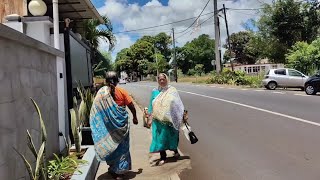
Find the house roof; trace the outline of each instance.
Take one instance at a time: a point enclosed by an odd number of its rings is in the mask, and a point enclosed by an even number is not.
[[[73,27],[76,31],[81,33],[83,29],[82,24],[84,20],[95,18],[93,19],[99,19],[100,23],[104,23],[103,19],[90,0],[59,0],[59,18],[62,22],[65,18],[68,18],[72,20],[74,24],[77,24]],[[48,10],[51,9],[52,5],[52,0],[44,0],[48,6]]]

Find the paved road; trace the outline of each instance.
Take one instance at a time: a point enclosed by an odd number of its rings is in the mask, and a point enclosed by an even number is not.
[[[185,154],[190,155],[192,162],[192,170],[181,174],[182,179],[252,180],[258,179],[269,180],[299,180],[303,179],[314,180],[320,180],[320,120],[319,116],[320,96],[304,96],[303,92],[255,90],[251,89],[238,89],[204,86],[199,86],[188,84],[172,84],[179,90],[185,106],[189,111],[190,123],[199,140],[198,144],[192,145],[181,136],[180,148]],[[151,90],[157,84],[141,82],[123,85],[143,106],[147,106]]]

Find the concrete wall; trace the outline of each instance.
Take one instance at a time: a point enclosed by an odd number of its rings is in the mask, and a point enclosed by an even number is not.
[[[31,154],[26,143],[26,130],[29,129],[37,149],[40,145],[40,127],[37,114],[29,98],[32,97],[38,104],[41,110],[44,121],[47,128],[48,137],[47,146],[47,153],[49,157],[54,152],[59,152],[59,138],[58,134],[59,130],[58,116],[57,85],[57,57],[64,58],[64,53],[49,46],[33,39],[19,32],[0,24],[0,117],[0,179],[28,179],[26,169],[20,157],[13,150],[13,146],[27,157],[32,162],[36,162]]]

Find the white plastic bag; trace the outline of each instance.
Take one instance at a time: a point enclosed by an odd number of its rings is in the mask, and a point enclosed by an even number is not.
[[[189,132],[191,132],[191,127],[185,123],[182,123],[181,128],[181,129],[183,132],[187,140],[190,141],[189,136]],[[189,128],[186,127],[187,125],[188,127]]]

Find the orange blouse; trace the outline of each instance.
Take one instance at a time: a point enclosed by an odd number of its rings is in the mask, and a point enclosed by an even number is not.
[[[116,86],[115,89],[115,102],[120,106],[126,106],[130,104],[130,102],[131,104],[133,100],[132,99],[129,95],[127,91],[122,88]]]

